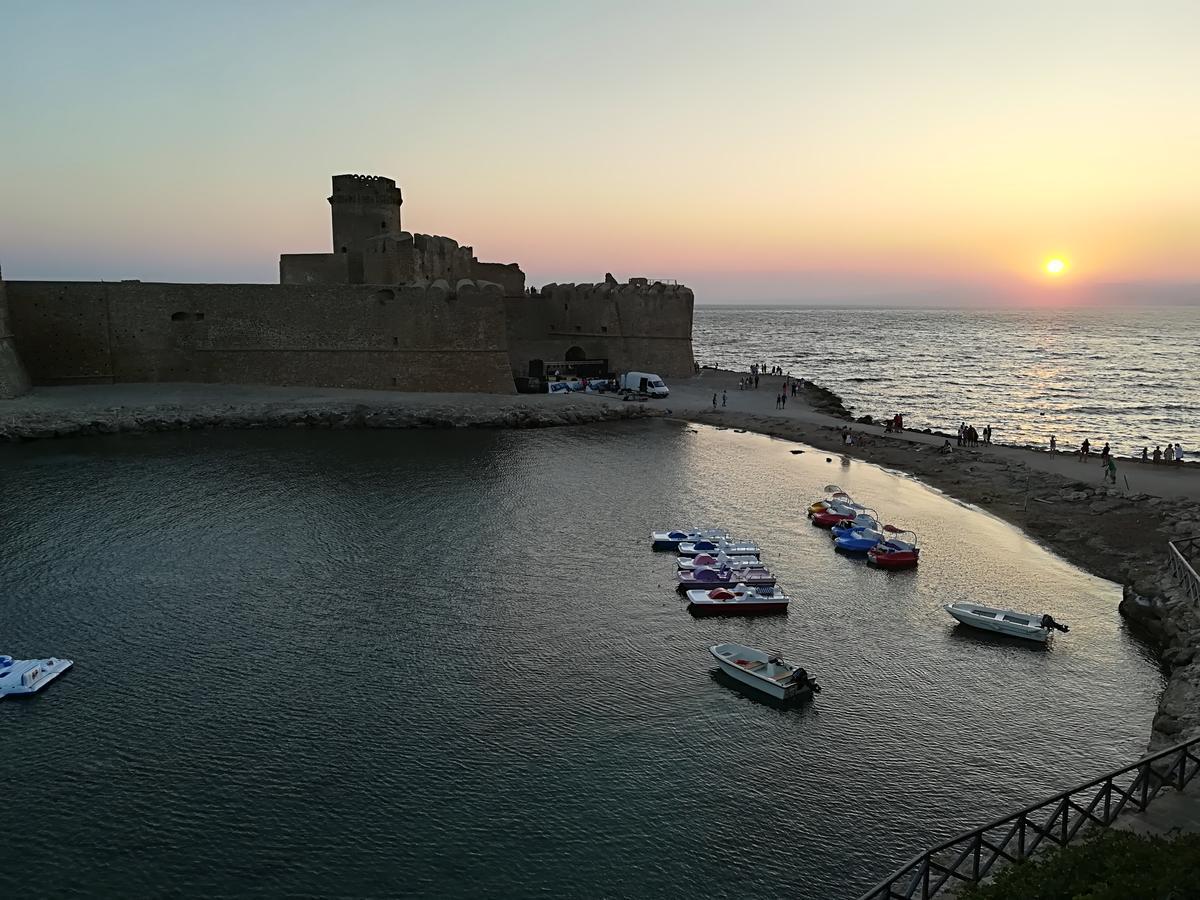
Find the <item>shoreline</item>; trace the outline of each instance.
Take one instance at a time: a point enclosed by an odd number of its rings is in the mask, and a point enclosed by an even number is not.
[[[625,402],[608,395],[428,394],[358,390],[157,383],[35,388],[22,398],[0,402],[0,443],[86,435],[233,428],[541,428],[656,417],[748,431],[807,445],[834,456],[846,456],[921,480],[949,496],[1003,518],[1074,565],[1125,587],[1120,611],[1132,629],[1153,642],[1169,678],[1152,723],[1150,745],[1153,749],[1200,733],[1200,614],[1185,597],[1167,567],[1167,541],[1200,535],[1200,466],[1184,465],[1126,474],[1121,488],[1099,484],[1099,466],[1076,461],[1076,457],[993,444],[938,453],[943,436],[924,432],[884,433],[882,427],[853,422],[835,393],[812,384],[783,411],[767,408],[784,383],[780,376],[763,377],[760,389],[737,390],[738,373],[708,369],[675,384],[667,401]],[[861,442],[844,446],[842,430],[849,426]],[[1131,474],[1141,490],[1127,488]]]

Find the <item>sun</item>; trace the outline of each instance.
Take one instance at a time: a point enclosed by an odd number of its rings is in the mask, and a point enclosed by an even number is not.
[[[1044,265],[1045,272],[1052,277],[1056,277],[1064,274],[1067,268],[1066,262],[1060,258],[1053,258],[1046,261]]]

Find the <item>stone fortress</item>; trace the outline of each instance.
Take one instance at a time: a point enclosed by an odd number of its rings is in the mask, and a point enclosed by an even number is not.
[[[519,265],[482,262],[451,238],[410,233],[401,229],[402,193],[391,178],[338,174],[331,195],[333,252],[280,256],[280,284],[0,281],[0,397],[17,395],[29,386],[147,382],[196,382],[358,388],[409,391],[460,391],[510,393],[555,370],[592,374],[642,369],[669,377],[692,374],[692,293],[687,287],[635,278],[621,285],[609,276],[599,284],[552,284],[528,291]]]

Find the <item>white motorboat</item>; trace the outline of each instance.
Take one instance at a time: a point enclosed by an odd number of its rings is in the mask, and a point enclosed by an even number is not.
[[[721,528],[699,528],[686,530],[651,531],[652,550],[659,551],[676,551],[681,542],[688,541],[709,540],[716,541],[729,539],[729,534]]]
[[[819,685],[803,668],[790,665],[779,655],[735,643],[727,643],[710,646],[709,650],[725,673],[741,683],[781,700],[807,696],[820,691]]]
[[[17,660],[10,656],[0,654],[0,698],[10,694],[15,695],[31,694],[39,691],[72,665],[72,660],[55,658],[24,660]]]
[[[703,540],[681,542],[678,546],[678,554],[685,556],[695,556],[702,553],[711,554],[724,553],[729,556],[749,556],[758,557],[762,554],[760,547],[752,541],[710,540]]]
[[[677,565],[680,570],[687,570],[704,567],[719,569],[725,567],[733,569],[765,568],[765,564],[758,557],[749,555],[733,556],[728,555],[723,552],[714,553],[704,553],[693,556],[683,556],[677,557]]]
[[[944,605],[945,610],[958,621],[966,625],[985,630],[1040,642],[1046,642],[1054,629],[1064,632],[1069,631],[1069,627],[1057,622],[1048,614],[1031,614],[1005,609],[1001,609],[965,602],[958,602]]]

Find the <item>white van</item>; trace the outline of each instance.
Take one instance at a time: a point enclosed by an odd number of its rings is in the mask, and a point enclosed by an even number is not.
[[[618,383],[620,392],[634,392],[643,393],[653,397],[663,398],[669,396],[669,390],[660,376],[651,373],[637,372],[628,372],[620,375]]]

